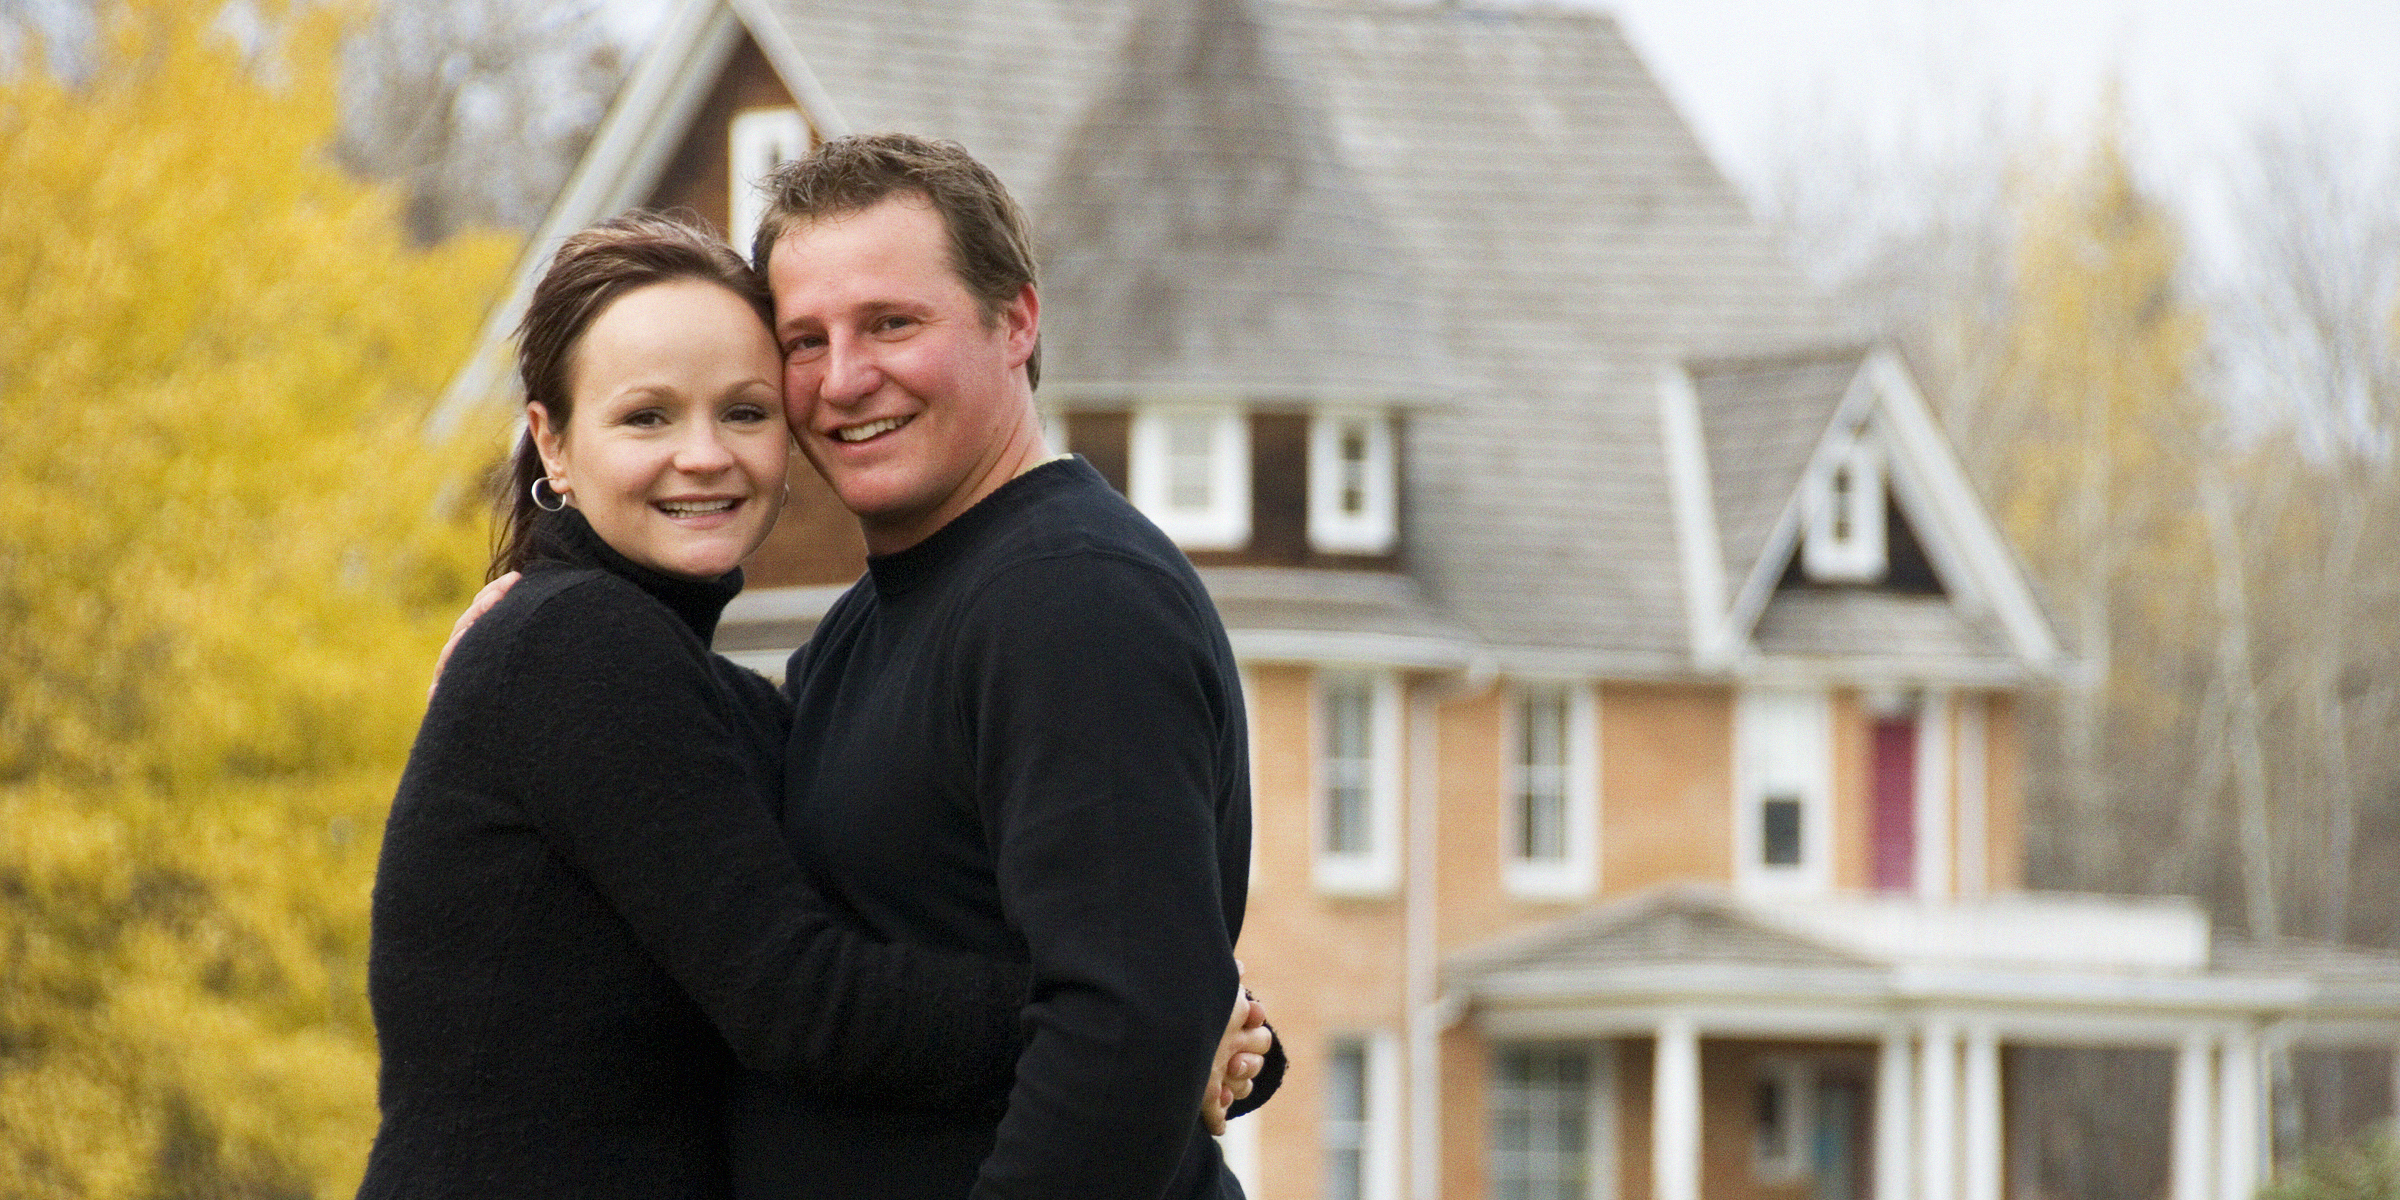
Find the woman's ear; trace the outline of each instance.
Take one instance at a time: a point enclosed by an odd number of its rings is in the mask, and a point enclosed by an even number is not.
[[[564,430],[553,425],[545,405],[539,402],[529,402],[526,407],[528,430],[553,490],[563,496],[571,487],[571,482],[566,478],[563,445]]]

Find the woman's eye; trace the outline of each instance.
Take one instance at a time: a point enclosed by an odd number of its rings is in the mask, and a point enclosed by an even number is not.
[[[738,423],[756,423],[768,420],[770,415],[762,406],[746,404],[737,406],[727,411],[726,420]]]
[[[654,409],[645,409],[629,414],[624,420],[625,424],[640,428],[651,428],[664,425],[667,419],[664,414]]]

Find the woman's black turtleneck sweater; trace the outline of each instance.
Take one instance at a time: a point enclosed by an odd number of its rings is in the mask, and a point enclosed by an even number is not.
[[[526,577],[458,643],[425,717],[389,817],[373,898],[370,992],[382,1054],[381,1119],[361,1197],[717,1197],[728,1193],[723,1110],[736,1064],[789,1075],[810,1088],[935,1108],[996,1109],[1009,1087],[1029,980],[1025,968],[932,949],[875,943],[837,923],[803,876],[771,812],[788,716],[772,686],[706,650],[717,619],[741,577],[694,583],[647,570],[614,553],[572,509],[545,519]]]

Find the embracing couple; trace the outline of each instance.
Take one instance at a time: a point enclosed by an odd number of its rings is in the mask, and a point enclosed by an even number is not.
[[[1215,610],[1184,556],[1079,458],[1052,455],[1035,414],[1040,310],[1024,218],[993,175],[955,145],[881,134],[834,141],[775,172],[751,267],[714,237],[659,216],[618,217],[568,239],[534,293],[518,337],[527,422],[505,503],[494,573],[522,572],[463,618],[395,799],[376,880],[370,988],[383,1059],[378,1132],[362,1197],[1239,1197],[1208,1132],[1269,1094],[1282,1062],[1232,955],[1244,908],[1250,829],[1245,722],[1236,666]],[[782,690],[706,650],[716,622],[780,509],[794,441],[861,523],[869,567],[791,660]]]

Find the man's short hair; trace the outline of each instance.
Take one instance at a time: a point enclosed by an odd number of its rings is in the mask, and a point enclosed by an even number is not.
[[[987,328],[1024,287],[1038,282],[1025,216],[999,179],[956,142],[928,139],[900,132],[844,136],[821,144],[802,157],[777,166],[760,184],[768,202],[753,241],[752,262],[759,273],[766,276],[773,246],[797,224],[859,212],[898,194],[922,197],[941,217],[949,236],[952,268],[964,287],[978,302]],[[1029,384],[1039,384],[1039,342],[1027,364]]]

